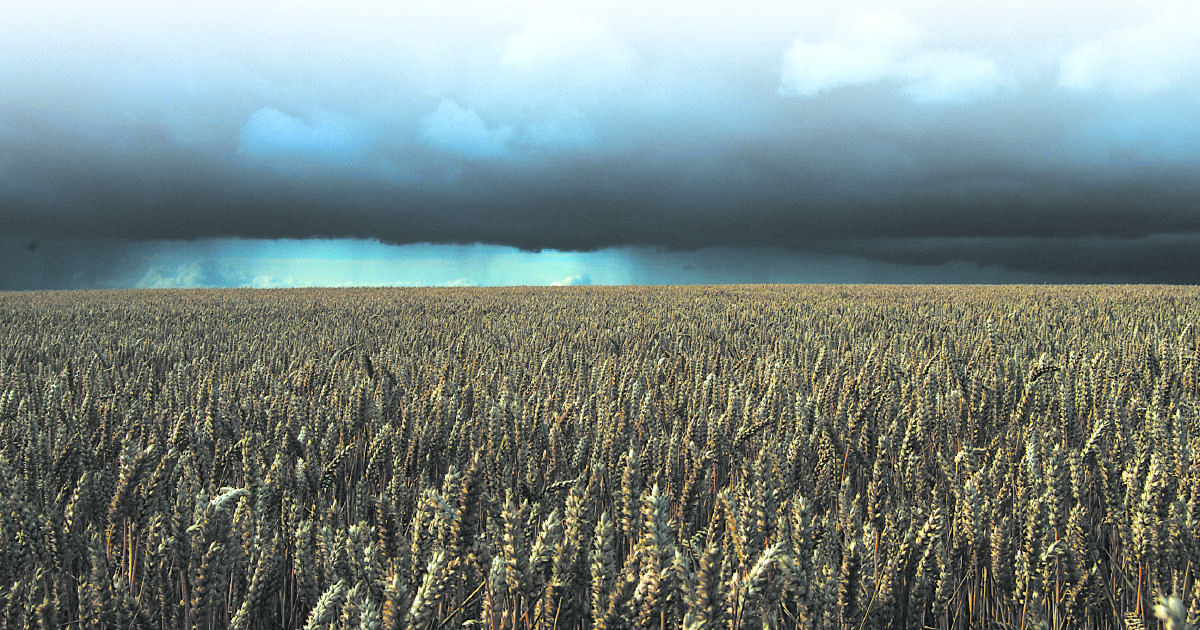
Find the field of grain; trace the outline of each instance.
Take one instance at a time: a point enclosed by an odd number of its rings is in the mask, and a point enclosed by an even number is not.
[[[0,627],[211,628],[1097,628],[1182,627],[1200,614],[1200,382],[1200,289],[1164,287],[724,287],[670,288],[255,290],[0,294]]]

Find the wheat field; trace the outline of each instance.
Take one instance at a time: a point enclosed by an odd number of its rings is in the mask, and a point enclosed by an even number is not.
[[[1025,287],[723,286],[640,288],[364,289],[0,293],[0,626],[7,628],[712,628],[1177,628],[1200,617],[1200,421],[1198,371],[1200,290],[1188,287]]]

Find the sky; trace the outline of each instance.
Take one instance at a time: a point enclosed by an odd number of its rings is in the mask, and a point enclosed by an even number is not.
[[[1200,278],[1200,37],[1200,3],[1151,0],[809,2],[481,1],[408,2],[168,2],[49,0],[8,7],[0,24],[0,290],[143,287],[444,286],[786,282],[981,283],[1197,283]]]

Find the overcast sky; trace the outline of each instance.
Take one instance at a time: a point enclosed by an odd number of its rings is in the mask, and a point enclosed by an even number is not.
[[[7,8],[0,24],[0,289],[150,286],[440,285],[743,282],[1198,282],[1200,266],[1200,4],[1153,0],[801,2],[386,2],[200,3],[50,0]]]

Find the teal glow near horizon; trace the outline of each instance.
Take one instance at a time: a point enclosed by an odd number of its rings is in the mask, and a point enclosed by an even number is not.
[[[611,253],[525,252],[502,246],[476,245],[389,245],[373,241],[351,240],[259,240],[215,239],[182,247],[174,245],[144,257],[149,266],[133,286],[140,288],[218,287],[243,287],[266,288],[328,286],[461,286],[629,284],[630,272],[622,257]]]
[[[500,246],[477,245],[390,245],[372,241],[342,240],[292,240],[254,241],[225,239],[170,246],[139,256],[148,266],[131,285],[136,288],[248,287],[253,288],[426,286],[441,287],[630,285],[742,283],[904,283],[913,270],[902,265],[879,263],[836,256],[804,256],[783,250],[761,251],[751,256],[732,248],[679,252],[632,248],[582,252],[528,252]],[[1005,283],[1045,283],[1052,279],[1048,276],[952,263],[927,266],[922,272],[926,282]],[[106,284],[121,286],[129,281],[116,279]]]

